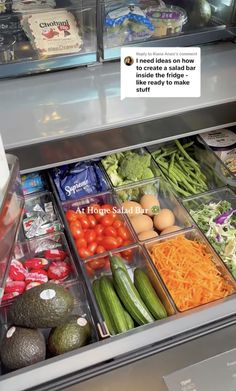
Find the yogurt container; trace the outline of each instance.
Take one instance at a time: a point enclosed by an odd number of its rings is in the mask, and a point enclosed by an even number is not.
[[[155,29],[152,35],[154,37],[159,37],[168,36],[174,34],[181,33],[183,25],[187,22],[187,15],[186,11],[182,8],[176,6],[154,7],[153,6],[146,9],[145,14],[149,18]]]
[[[226,129],[220,129],[216,130],[202,134],[198,139],[201,143],[201,139],[215,152],[220,159],[234,176],[236,176],[236,130]]]

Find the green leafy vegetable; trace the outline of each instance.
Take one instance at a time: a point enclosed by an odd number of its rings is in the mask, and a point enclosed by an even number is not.
[[[190,210],[190,214],[207,237],[212,245],[228,267],[231,271],[236,280],[236,214],[229,214],[229,217],[225,219],[223,223],[216,223],[219,221],[218,217],[224,213],[232,210],[232,206],[230,202],[223,200],[217,203],[215,202],[211,202],[207,204],[200,204],[195,208]]]

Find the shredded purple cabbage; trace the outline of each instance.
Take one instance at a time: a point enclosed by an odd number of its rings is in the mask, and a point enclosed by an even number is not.
[[[225,220],[230,217],[235,213],[236,213],[236,208],[232,209],[223,213],[215,218],[214,221],[217,224],[224,224]]]
[[[217,234],[216,236],[216,240],[217,242],[221,242],[222,240],[222,238],[220,234]]]

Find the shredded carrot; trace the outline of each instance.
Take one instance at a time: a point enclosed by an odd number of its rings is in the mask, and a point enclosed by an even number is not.
[[[228,296],[234,292],[233,286],[221,274],[213,260],[213,256],[207,249],[205,244],[200,242],[188,239],[182,235],[179,235],[172,239],[154,244],[149,250],[149,252],[156,267],[168,289],[177,307],[181,312]]]

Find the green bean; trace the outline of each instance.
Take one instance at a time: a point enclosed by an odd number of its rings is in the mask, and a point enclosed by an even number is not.
[[[182,155],[186,157],[186,159],[199,169],[199,165],[198,164],[195,160],[191,158],[184,148],[182,146],[178,140],[175,140],[175,142],[179,150],[182,154]]]
[[[169,174],[171,172],[174,166],[175,161],[175,157],[176,153],[173,153],[171,157],[171,159],[168,170],[169,170]]]

